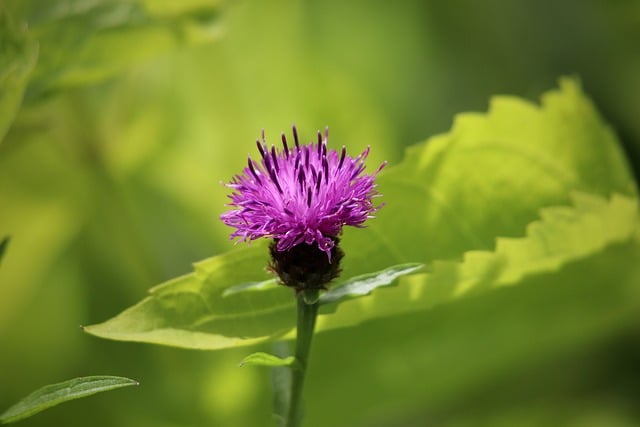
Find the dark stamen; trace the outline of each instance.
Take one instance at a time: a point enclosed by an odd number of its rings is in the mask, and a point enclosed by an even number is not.
[[[305,151],[305,168],[308,169],[309,167],[309,159],[310,161],[309,155],[309,151],[311,151],[307,148]]]
[[[322,179],[322,173],[321,171],[318,175],[316,183],[316,189],[315,187],[316,195],[319,191],[319,189],[321,185]]]
[[[300,149],[299,145],[299,141],[296,127],[294,124],[292,128],[293,132],[294,140],[297,151],[298,150]]]
[[[317,145],[318,143],[317,152],[319,158],[320,158],[322,154],[322,136],[320,131],[318,129],[317,136]]]
[[[269,174],[272,169],[271,158],[268,152],[267,150],[263,159],[264,167]]]
[[[253,162],[250,157],[248,160],[248,166],[252,174],[258,182],[258,183],[262,184],[262,183],[253,165]]]
[[[283,145],[283,148],[286,155],[287,159],[289,158],[289,152],[286,140],[286,135],[285,137],[284,131],[281,136]]]
[[[283,192],[281,187],[278,181],[276,174],[273,169],[269,169],[269,174],[272,180],[276,186],[280,194],[284,193]]]
[[[364,170],[364,166],[361,162],[358,167],[358,168],[355,169],[350,178],[350,180],[352,180]]]
[[[312,174],[312,179],[314,183],[317,179],[317,175],[318,176],[316,171],[313,165],[310,165],[310,167]]]
[[[323,156],[322,164],[325,176],[328,178],[329,174],[328,169],[329,168],[328,163],[326,156],[324,158]]]
[[[279,172],[279,167],[276,154],[275,146],[273,144],[271,150],[271,155],[275,169],[276,172]]]
[[[338,167],[339,170],[342,166],[346,155],[346,147],[344,146],[343,145],[341,155]]]
[[[258,149],[260,153],[262,158],[266,157],[265,156],[265,150],[259,140],[256,140],[256,144]]]
[[[311,187],[307,187],[307,206],[310,207],[312,196]]]
[[[300,186],[301,190],[305,189],[304,188],[305,177],[304,170],[302,169],[300,169],[298,175],[298,182]]]

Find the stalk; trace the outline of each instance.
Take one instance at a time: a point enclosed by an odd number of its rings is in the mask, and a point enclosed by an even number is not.
[[[299,293],[297,297],[297,332],[295,352],[295,357],[299,365],[292,370],[291,397],[285,427],[297,427],[301,426],[302,420],[302,398],[305,376],[308,364],[309,356],[318,310],[318,290],[313,291],[304,291]]]

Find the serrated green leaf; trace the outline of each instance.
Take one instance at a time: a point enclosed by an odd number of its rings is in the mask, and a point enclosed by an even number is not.
[[[564,79],[559,90],[543,96],[543,107],[510,97],[494,97],[490,113],[459,115],[452,131],[410,149],[404,162],[380,176],[380,188],[387,204],[367,230],[347,230],[342,241],[346,254],[343,281],[396,263],[425,262],[431,271],[403,279],[398,287],[381,289],[366,298],[342,301],[335,314],[328,314],[331,307],[325,305],[318,320],[317,331],[348,326],[365,320],[429,308],[470,294],[517,283],[525,276],[554,270],[570,261],[599,252],[610,245],[630,240],[637,226],[638,210],[634,182],[617,141],[575,82]],[[87,328],[89,332],[105,338],[148,342],[186,347],[214,349],[292,336],[295,316],[291,293],[282,286],[260,292],[237,292],[223,299],[224,290],[239,283],[261,282],[268,279],[261,267],[267,264],[267,245],[263,242],[196,264],[196,273],[155,288],[150,297],[107,322]]]
[[[600,251],[610,245],[632,239],[637,227],[638,208],[636,199],[618,195],[608,201],[598,197],[575,193],[575,207],[558,207],[544,209],[541,220],[530,224],[527,237],[516,239],[498,239],[497,251],[469,251],[462,262],[436,262],[431,267],[431,272],[415,274],[401,281],[400,286],[380,289],[367,298],[342,300],[335,314],[328,314],[335,309],[331,304],[324,305],[317,323],[318,331],[354,325],[368,319],[425,309],[471,294],[506,285],[513,285],[524,276],[555,270],[565,263]],[[196,272],[169,282],[153,289],[151,296],[107,322],[87,327],[86,332],[105,338],[128,341],[138,341],[191,348],[214,349],[251,344],[285,337],[293,330],[295,318],[294,301],[291,291],[281,286],[259,292],[240,292],[224,298],[224,291],[237,276],[240,282],[258,280],[254,275],[265,274],[259,269],[252,271],[250,265],[264,265],[265,245],[252,245],[251,250],[234,251],[196,264]],[[407,268],[391,268],[395,271],[412,272],[415,265]]]
[[[542,219],[527,226],[527,236],[523,238],[498,238],[495,251],[470,251],[465,253],[462,262],[440,261],[433,263],[428,273],[414,275],[401,279],[397,287],[382,289],[364,300],[356,300],[341,305],[333,316],[327,316],[318,323],[324,328],[334,328],[352,324],[357,317],[382,317],[431,308],[436,305],[457,300],[466,296],[506,286],[518,285],[524,278],[538,274],[552,272],[569,262],[598,253],[609,246],[633,240],[638,229],[638,199],[617,195],[608,201],[596,196],[574,193],[574,208],[564,206],[545,208],[541,214]]]
[[[320,296],[319,303],[323,305],[341,301],[349,298],[353,298],[368,295],[375,289],[392,284],[398,278],[405,275],[413,273],[423,267],[423,264],[411,263],[390,267],[380,272],[357,276],[348,280],[340,285],[332,288]]]
[[[297,368],[298,366],[297,362],[294,356],[290,356],[283,358],[268,353],[262,352],[257,352],[251,354],[247,356],[240,362],[240,366],[254,365],[255,366],[280,367],[290,367]]]
[[[137,381],[122,377],[112,376],[89,376],[77,378],[59,383],[45,386],[35,391],[7,410],[0,417],[0,422],[6,424],[15,422],[29,417],[35,414],[64,402],[89,396],[98,393],[115,389],[139,384]]]
[[[340,421],[345,426],[362,424],[362,416],[371,406],[371,396],[384,394],[389,414],[421,412],[425,402],[430,402],[429,417],[442,415],[448,419],[452,407],[461,408],[465,415],[473,408],[481,412],[492,402],[499,405],[498,411],[518,408],[535,395],[546,400],[552,392],[551,400],[560,399],[570,390],[585,390],[584,385],[593,369],[617,365],[620,342],[635,343],[640,309],[640,239],[636,238],[624,243],[612,244],[602,251],[569,262],[558,269],[524,276],[518,284],[464,298],[435,310],[421,310],[390,318],[384,318],[361,326],[354,333],[340,332],[320,337],[324,345],[314,348],[314,360],[323,359],[322,375],[316,376],[307,396],[308,401],[322,401],[325,406],[345,414]],[[489,390],[504,390],[507,394],[522,389],[524,383],[527,391],[514,402],[506,395],[483,396]],[[367,378],[381,366],[393,367],[387,374],[375,374],[376,381],[354,383],[353,378]],[[310,409],[309,418],[332,419],[322,415],[322,408]],[[584,406],[583,393],[571,393]],[[613,360],[602,363],[603,354],[614,356]],[[525,372],[531,372],[534,378],[522,379]],[[327,394],[327,390],[341,390],[337,395]],[[622,378],[629,373],[623,369],[618,375]],[[591,358],[593,363],[585,364],[585,358]],[[400,288],[391,288],[380,292],[394,291]],[[344,396],[350,396],[349,402],[344,402]],[[377,341],[371,337],[379,337],[384,343]],[[346,375],[343,366],[349,367]]]
[[[4,5],[0,4],[0,52],[0,143],[3,139],[21,106],[23,97],[28,81],[28,77],[35,65],[38,54],[38,46],[30,34],[26,24],[15,22]]]
[[[488,113],[465,113],[457,115],[450,133],[438,135],[408,149],[404,161],[379,176],[379,190],[384,196],[385,206],[368,225],[367,231],[345,230],[343,249],[348,255],[344,264],[345,274],[358,274],[378,270],[387,265],[408,262],[430,263],[436,260],[460,259],[463,253],[474,250],[493,250],[496,237],[521,237],[527,225],[537,219],[542,207],[570,205],[572,190],[608,198],[614,193],[636,197],[635,182],[622,149],[611,129],[601,118],[576,81],[563,78],[559,89],[543,94],[541,106],[512,96],[492,97]]]

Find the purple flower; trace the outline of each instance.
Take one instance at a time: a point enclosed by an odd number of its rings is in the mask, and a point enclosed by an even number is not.
[[[295,146],[289,148],[284,133],[282,136],[283,150],[277,150],[273,144],[269,150],[262,132],[262,141],[256,141],[261,160],[257,162],[249,158],[243,173],[235,176],[227,186],[235,191],[230,195],[232,210],[221,215],[222,222],[237,229],[231,234],[231,238],[240,238],[244,241],[265,237],[275,239],[277,252],[287,251],[303,242],[309,245],[314,244],[330,258],[337,237],[345,225],[360,227],[382,206],[374,206],[372,199],[379,195],[375,189],[375,176],[385,166],[386,161],[372,174],[364,174],[365,160],[369,152],[369,148],[355,158],[347,155],[344,145],[341,152],[327,148],[328,128],[323,137],[319,131],[317,143],[299,144],[296,126],[293,131]]]

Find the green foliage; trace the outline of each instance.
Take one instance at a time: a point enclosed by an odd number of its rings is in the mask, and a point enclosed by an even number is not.
[[[488,115],[460,115],[452,131],[409,150],[406,160],[379,178],[388,205],[368,230],[350,234],[344,240],[349,246],[345,265],[346,287],[336,286],[321,298],[326,302],[341,302],[339,309],[327,305],[318,321],[318,330],[349,326],[368,319],[426,309],[437,304],[454,301],[461,296],[506,285],[516,285],[529,275],[553,271],[570,261],[594,254],[610,245],[630,241],[636,232],[638,211],[634,184],[616,141],[574,81],[564,79],[560,90],[545,95],[541,109],[515,98],[496,98]],[[194,273],[153,288],[151,296],[109,321],[86,328],[88,332],[105,338],[138,341],[193,348],[218,348],[255,343],[285,337],[293,326],[293,298],[288,289],[274,287],[260,266],[267,264],[264,243],[233,251],[196,264]],[[431,272],[406,277],[397,288],[382,289],[365,299],[346,300],[345,296],[359,296],[414,270],[416,265],[400,265],[368,277],[353,274],[374,270],[389,262],[430,262]],[[520,234],[526,228],[525,238],[498,237]],[[619,192],[608,201],[602,196]],[[455,256],[463,261],[446,261]],[[531,222],[539,213],[541,220]]]
[[[365,312],[372,318],[431,308],[435,305],[456,300],[460,297],[509,285],[520,285],[527,276],[555,271],[567,262],[595,254],[609,246],[632,241],[637,232],[638,220],[638,205],[636,199],[618,195],[614,196],[610,201],[581,193],[574,193],[574,207],[561,206],[546,208],[541,211],[542,220],[531,223],[527,228],[527,236],[523,238],[498,238],[495,251],[465,251],[462,262],[446,261],[433,262],[429,273],[415,275],[400,281],[398,287],[391,292],[384,290],[374,294],[365,301],[356,301],[341,308],[334,316],[326,318],[323,324],[325,328],[339,327],[353,323],[353,319]]]
[[[40,384],[43,378],[69,378],[89,372],[132,372],[146,383],[143,393],[114,393],[65,405],[27,420],[30,426],[91,425],[106,427],[174,427],[178,425],[253,426],[267,424],[273,397],[285,404],[289,368],[236,369],[247,348],[200,352],[98,340],[78,332],[77,325],[106,319],[142,298],[148,286],[190,271],[190,262],[229,250],[228,229],[216,218],[225,208],[227,189],[218,184],[238,172],[262,127],[272,143],[294,121],[307,139],[327,124],[331,131],[330,145],[356,153],[371,145],[371,166],[386,160],[397,167],[407,146],[450,128],[452,117],[460,111],[483,111],[491,94],[514,94],[532,101],[568,70],[575,72],[625,148],[626,161],[580,161],[612,146],[606,137],[585,145],[571,137],[550,141],[529,137],[536,126],[522,125],[508,139],[528,139],[520,148],[550,157],[567,174],[582,164],[582,175],[629,175],[628,161],[640,172],[640,73],[638,0],[506,3],[502,0],[445,2],[379,2],[330,0],[319,2],[138,1],[154,22],[199,20],[214,43],[178,43],[148,60],[141,56],[168,41],[169,37],[140,46],[141,57],[128,53],[142,37],[127,25],[107,30],[114,41],[120,28],[133,34],[114,47],[112,56],[94,53],[107,69],[124,51],[132,62],[101,76],[87,65],[83,44],[93,44],[102,28],[87,29],[85,39],[67,40],[62,36],[72,14],[82,15],[103,0],[3,0],[0,8],[16,30],[23,54],[28,41],[52,65],[57,55],[67,58],[50,77],[40,68],[15,119],[2,108],[0,123],[14,122],[0,146],[0,236],[13,236],[0,266],[0,408],[7,408],[23,396],[26,384]],[[552,188],[536,162],[516,161],[508,151],[470,150],[468,142],[460,148],[450,133],[409,149],[429,161],[397,172],[389,167],[379,178],[386,205],[364,230],[345,231],[344,279],[412,260],[427,264],[421,274],[342,305],[320,322],[360,319],[359,327],[335,329],[315,337],[307,388],[306,427],[409,426],[635,426],[639,424],[639,252],[637,240],[592,247],[580,257],[530,272],[510,257],[504,270],[525,272],[510,286],[486,279],[453,297],[435,298],[440,305],[370,318],[366,302],[395,307],[412,300],[412,282],[434,283],[434,272],[453,283],[472,254],[493,254],[498,236],[521,237],[546,208],[578,210],[575,197],[599,195],[599,207],[625,205],[607,189]],[[428,180],[424,187],[445,188],[448,212],[425,193],[404,209],[394,207],[401,194],[397,181],[406,173],[409,180]],[[544,111],[531,102],[502,96],[494,98],[513,106],[529,106],[531,120]],[[475,224],[478,244],[445,224]],[[576,239],[579,244],[599,228],[617,227],[610,214],[606,225],[596,221]],[[401,223],[402,247],[392,248],[394,235],[379,234]],[[265,344],[249,351],[269,351],[284,357],[291,353]],[[479,120],[486,114],[464,114],[455,123]],[[2,104],[16,93],[0,85]],[[0,43],[12,40],[2,20]],[[567,110],[567,127],[576,122],[576,111]],[[78,80],[57,78],[76,68]],[[632,200],[636,192],[616,191]],[[271,388],[268,371],[277,373]],[[272,344],[288,348],[287,340]],[[451,179],[457,173],[470,179]]]
[[[465,113],[457,115],[451,132],[430,138],[427,142],[410,147],[403,162],[380,176],[379,187],[386,204],[375,220],[370,222],[368,233],[352,233],[345,240],[345,251],[350,257],[345,265],[345,271],[367,272],[391,263],[414,262],[431,262],[444,259],[461,259],[464,252],[472,250],[493,250],[497,236],[522,236],[527,225],[538,217],[540,209],[551,206],[570,204],[573,190],[608,198],[614,193],[636,196],[634,180],[620,146],[611,130],[602,120],[575,80],[561,79],[560,89],[544,94],[541,107],[516,97],[500,96],[492,98],[488,113]]]
[[[290,288],[273,284],[261,266],[266,265],[266,245],[263,242],[208,259],[195,264],[195,273],[180,277],[151,289],[151,295],[139,303],[109,321],[83,328],[89,333],[105,338],[129,341],[139,341],[190,348],[214,349],[253,344],[282,337],[294,329],[296,304],[293,292]],[[334,290],[326,294],[327,311],[336,309],[332,306],[356,297],[366,295],[376,287],[387,286],[400,276],[414,272],[418,267],[414,264],[391,267],[380,272],[358,277],[336,284]]]
[[[319,336],[314,344],[313,365],[310,371],[308,401],[323,401],[323,407],[310,407],[306,417],[308,427],[319,427],[336,418],[339,426],[368,425],[362,414],[372,408],[372,396],[384,395],[374,403],[386,405],[378,424],[392,426],[398,419],[417,420],[445,419],[455,425],[552,425],[583,426],[595,416],[635,417],[635,379],[636,334],[640,307],[640,241],[637,236],[625,242],[610,244],[604,249],[568,262],[560,267],[521,277],[516,286],[503,286],[429,310],[424,309],[365,323],[352,330],[342,330]],[[401,282],[398,287],[377,292],[363,301],[387,294],[406,285]],[[630,395],[613,394],[617,386],[629,387]],[[326,407],[339,408],[339,418],[325,413]],[[451,404],[460,409],[451,413]],[[350,396],[348,404],[343,402],[345,396]],[[375,347],[366,344],[374,339]]]
[[[4,137],[15,117],[22,103],[22,99],[28,83],[28,77],[35,64],[38,53],[38,45],[31,37],[25,24],[14,21],[3,4],[0,4],[0,143]]]
[[[21,105],[23,94],[28,85],[27,98],[32,101],[52,92],[82,85],[95,84],[154,57],[164,54],[182,46],[209,42],[219,37],[219,5],[203,0],[192,0],[173,5],[164,1],[152,0],[99,1],[71,0],[43,3],[36,0],[29,0],[0,7],[0,37],[3,41],[0,54],[0,118],[0,138],[1,140]]]
[[[291,367],[295,369],[299,366],[294,356],[290,356],[283,358],[268,353],[262,352],[257,352],[251,354],[247,356],[240,362],[240,367],[249,365],[272,367]]]
[[[126,378],[113,376],[91,376],[87,377],[83,377],[45,386],[35,391],[7,410],[0,417],[0,423],[9,424],[27,418],[37,413],[65,402],[89,396],[98,393],[115,389],[139,384],[137,381]]]

